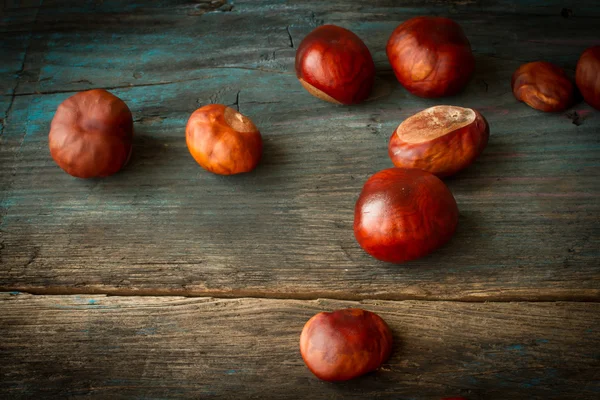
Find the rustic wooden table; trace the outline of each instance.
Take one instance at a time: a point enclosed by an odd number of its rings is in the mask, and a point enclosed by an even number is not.
[[[471,399],[598,399],[600,393],[600,113],[581,101],[565,113],[544,114],[515,101],[510,89],[510,75],[522,63],[541,59],[556,63],[571,74],[584,48],[600,43],[600,3],[593,1],[273,1],[112,1],[8,0],[1,9],[0,98],[1,119],[0,144],[0,398],[278,398],[437,399],[458,394]],[[367,176],[390,165],[386,143],[398,123],[416,111],[440,103],[475,107],[485,115],[491,126],[490,146],[470,169],[446,181],[458,201],[460,216],[458,231],[449,244],[427,257],[401,265],[384,264],[369,257],[357,246],[352,233],[353,205]],[[78,180],[62,172],[49,156],[47,135],[57,104],[77,91],[104,87],[127,102],[135,117],[134,157],[123,171],[107,179]],[[477,64],[475,76],[462,95],[430,101],[409,95],[395,80],[385,54],[385,44],[395,25],[415,15],[444,15],[459,21],[471,41]],[[304,366],[297,343],[302,326],[315,312],[353,306],[377,312],[391,325],[397,342],[391,359],[378,371],[345,384],[319,382]],[[373,99],[353,108],[330,105],[306,94],[292,71],[296,47],[308,32],[326,22],[353,29],[370,47],[379,73]],[[188,154],[183,133],[190,112],[207,103],[226,103],[253,118],[266,142],[263,163],[254,173],[222,178],[202,170]]]

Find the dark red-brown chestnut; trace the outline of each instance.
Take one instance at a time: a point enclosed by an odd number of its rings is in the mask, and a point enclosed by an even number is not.
[[[446,243],[453,235],[457,227],[459,212],[453,195],[444,183],[437,177],[429,172],[417,169],[391,168],[377,172],[367,180],[356,203],[354,218],[354,234],[360,246],[370,255],[382,261],[398,263],[422,257]]]
[[[585,50],[578,61],[576,69],[576,83],[584,99],[588,104],[597,109],[600,110],[600,46],[594,46]]]
[[[309,369],[319,378],[326,381],[342,381],[352,379],[374,370],[387,360],[391,354],[393,338],[390,328],[382,318],[374,313],[360,309],[345,309],[332,312],[322,312],[315,315],[305,324],[300,337],[300,351],[304,361]]]
[[[470,44],[460,25],[450,19],[442,17],[422,17],[409,19],[398,26],[391,35],[387,43],[386,52],[390,63],[398,80],[409,92],[420,97],[431,98],[454,95],[464,88],[474,72],[475,61]]]
[[[207,170],[216,174],[229,175],[249,172],[257,166],[261,158],[263,146],[261,134],[252,121],[232,108],[218,104],[210,104],[197,109],[189,118],[186,128],[186,143],[189,151],[198,164]]]
[[[525,103],[535,109],[546,112],[556,112],[563,111],[572,105],[574,100],[574,85],[564,71],[560,68],[548,62],[538,61],[521,65],[512,76],[511,85],[513,93],[516,99]]]
[[[431,172],[439,177],[449,176],[469,166],[481,153],[488,143],[489,135],[489,128],[486,120],[478,111],[468,108],[441,105],[428,108],[408,118],[399,125],[392,135],[389,144],[389,155],[395,166],[406,168],[416,168]]]
[[[119,171],[127,162],[131,154],[133,137],[133,120],[131,112],[125,103],[118,97],[102,89],[95,89],[78,93],[64,100],[59,106],[52,120],[48,139],[51,156],[60,168],[73,176],[81,178],[106,177]]]
[[[373,86],[375,75],[375,69],[371,54],[362,40],[354,33],[344,28],[333,25],[324,25],[316,28],[305,37],[300,44],[296,54],[295,63],[295,68],[298,79],[306,90],[317,98],[334,103],[347,105],[359,103],[365,100],[369,95]]]

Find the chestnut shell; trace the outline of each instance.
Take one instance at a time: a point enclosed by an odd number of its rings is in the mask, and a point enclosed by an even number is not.
[[[475,61],[469,41],[461,27],[453,20],[442,17],[422,17],[409,19],[398,26],[391,35],[386,45],[386,54],[398,80],[409,92],[420,97],[431,98],[454,95],[464,88],[472,76],[475,66]]]
[[[597,109],[600,110],[600,46],[594,46],[585,50],[578,61],[576,69],[576,83],[584,99],[588,104]]]
[[[389,358],[391,353],[393,340],[391,330],[384,320],[374,313],[360,309],[345,309],[332,312],[322,312],[315,315],[305,324],[300,337],[300,348],[301,354],[308,368],[319,378],[326,381],[342,381],[352,379],[374,370]]]
[[[440,179],[431,173],[417,169],[391,168],[377,172],[367,180],[356,203],[354,218],[354,234],[360,246],[370,255],[382,261],[398,263],[422,257],[446,243],[453,236],[458,223],[459,211],[452,193]]]
[[[52,158],[66,173],[79,178],[106,177],[119,171],[127,162],[131,154],[133,137],[133,118],[130,110],[120,98],[102,89],[95,89],[78,93],[66,99],[59,105],[51,123],[49,135],[49,147]]]
[[[388,154],[396,167],[421,169],[432,173],[439,177],[447,177],[459,172],[473,163],[486,147],[489,139],[489,126],[485,118],[476,110],[453,106],[435,106],[424,110],[408,118],[400,124],[391,136],[388,147]],[[401,131],[406,134],[433,129],[442,130],[450,128],[445,134],[430,138],[426,138],[422,141],[411,140],[399,134]],[[473,121],[460,122],[465,116],[472,117]]]
[[[548,62],[542,61],[538,61],[521,65],[514,73],[511,80],[511,86],[516,99],[525,103],[535,109],[546,112],[556,112],[563,111],[570,107],[574,101],[574,85],[564,71],[559,67]]]
[[[330,102],[349,105],[362,102],[368,97],[372,89],[375,77],[375,67],[369,50],[362,40],[355,34],[349,30],[335,25],[322,25],[313,30],[302,40],[297,51],[295,61],[295,69],[298,78],[307,91],[317,97]]]
[[[233,109],[222,104],[209,104],[198,109],[190,116],[186,128],[186,143],[189,151],[197,163],[205,169],[213,173],[223,175],[230,175],[248,172],[256,168],[262,156],[263,144],[261,134],[252,121]]]

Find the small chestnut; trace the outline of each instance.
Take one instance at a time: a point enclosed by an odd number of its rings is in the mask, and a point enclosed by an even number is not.
[[[557,112],[565,110],[573,104],[574,98],[574,85],[562,69],[548,62],[538,61],[521,65],[512,76],[511,85],[513,93],[516,99],[525,103],[535,109],[546,112]]]
[[[576,71],[576,83],[584,99],[588,104],[597,109],[600,110],[600,46],[595,46],[587,49],[583,52],[577,64]]]
[[[70,175],[81,178],[105,177],[113,174],[120,170],[128,161],[132,151],[133,131],[133,118],[130,110],[120,98],[102,89],[95,89],[78,93],[64,100],[59,106],[52,120],[49,135],[49,147],[51,155],[57,165]]]
[[[205,169],[216,174],[229,175],[249,172],[257,166],[261,158],[263,145],[261,134],[252,121],[232,108],[218,104],[210,104],[197,109],[189,118],[186,128],[186,141],[188,149],[197,163]]]
[[[341,381],[353,379],[376,369],[390,357],[393,339],[390,328],[382,318],[374,313],[360,309],[344,309],[331,312],[322,312],[315,315],[305,324],[300,337],[300,351],[303,359],[310,371],[319,378],[326,381]]]
[[[444,183],[437,177],[429,172],[417,169],[391,168],[377,172],[367,180],[356,203],[354,218],[354,234],[360,246],[370,255],[382,261],[398,263],[422,257],[446,243],[453,235],[457,227],[459,212],[453,195]]]
[[[422,16],[410,19],[399,25],[392,33],[387,43],[386,52],[390,63],[398,80],[409,92],[420,97],[431,98],[454,95],[464,88],[474,72],[475,62],[470,43],[460,26],[452,20],[444,17],[426,17]]]
[[[375,66],[369,50],[362,40],[354,33],[344,28],[333,25],[324,25],[316,28],[303,39],[297,51],[295,61],[295,69],[299,81],[308,92],[316,97],[329,102],[346,105],[360,103],[368,97],[373,86],[375,75]]]
[[[440,177],[450,176],[468,166],[479,156],[488,143],[489,129],[487,122],[481,114],[473,109],[442,105],[426,109],[408,118],[400,124],[392,135],[389,144],[389,155],[394,165],[398,167],[423,169]]]

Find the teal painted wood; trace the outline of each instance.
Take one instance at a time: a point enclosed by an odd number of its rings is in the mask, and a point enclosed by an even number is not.
[[[131,3],[119,8],[115,2],[86,2],[72,6],[46,0],[37,14],[14,98],[1,138],[2,196],[1,288],[47,292],[156,293],[193,295],[405,299],[513,300],[518,299],[598,299],[600,295],[599,231],[600,193],[600,113],[581,101],[566,113],[543,114],[515,101],[510,91],[510,76],[522,62],[543,58],[573,70],[581,50],[597,42],[598,8],[595,2],[576,3],[571,18],[562,17],[556,3],[516,2],[502,11],[500,3],[452,5],[408,2],[404,9],[383,1],[378,7],[344,3],[236,2],[232,5],[178,2]],[[451,243],[428,257],[399,266],[380,263],[367,256],[357,245],[352,234],[353,205],[367,176],[390,165],[386,149],[389,136],[403,119],[424,108],[442,102],[478,108],[490,122],[492,135],[489,147],[473,167],[446,182],[456,196],[461,214],[458,231]],[[127,169],[105,180],[80,181],[65,174],[52,162],[46,146],[49,123],[58,104],[76,90],[105,86],[128,103],[134,114],[136,134],[134,155]],[[425,100],[410,95],[394,80],[382,50],[394,25],[418,13],[446,14],[459,20],[473,43],[478,64],[475,76],[463,94],[443,100]],[[336,23],[354,29],[371,47],[378,66],[377,98],[356,107],[339,107],[318,101],[302,90],[293,73],[294,48],[305,34],[320,23]],[[238,107],[260,127],[265,140],[265,157],[259,169],[245,176],[217,177],[202,170],[187,153],[184,137],[185,122],[195,108],[214,101]],[[22,33],[21,24],[6,24],[3,35],[13,39]]]
[[[159,398],[195,399],[200,398],[241,399],[406,399],[433,400],[460,395],[470,400],[532,400],[596,400],[600,389],[599,373],[600,339],[600,303],[473,303],[411,301],[381,302],[304,301],[263,299],[196,299],[172,297],[36,296],[2,294],[0,298],[0,332],[4,349],[0,353],[0,394],[4,398],[49,398],[80,397],[104,399]],[[303,325],[317,312],[357,306],[378,313],[391,326],[395,342],[391,357],[381,369],[353,381],[332,384],[319,381],[305,366],[300,355],[298,341]]]

